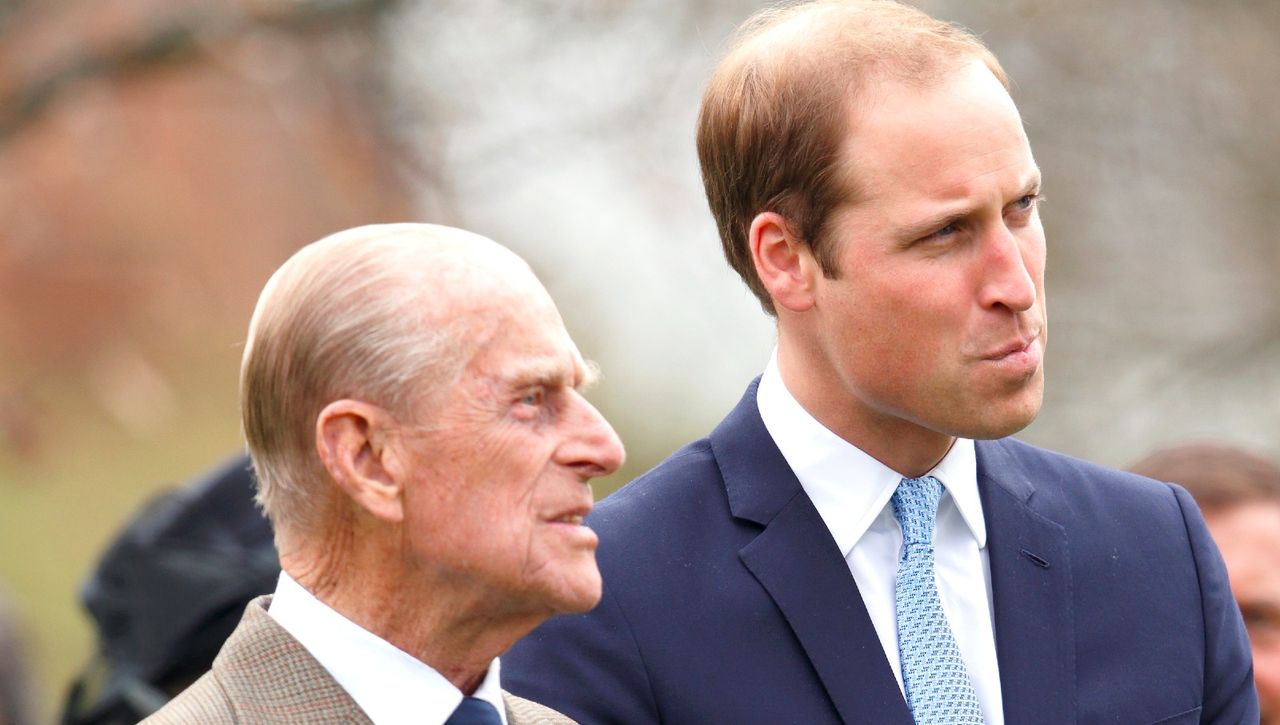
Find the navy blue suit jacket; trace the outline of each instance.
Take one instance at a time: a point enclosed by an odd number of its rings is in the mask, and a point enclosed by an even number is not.
[[[648,473],[603,500],[587,520],[600,536],[598,558],[604,581],[604,599],[590,614],[554,617],[503,656],[503,687],[586,723],[859,723],[910,725],[911,718],[847,564],[816,510],[764,427],[758,412],[753,383],[740,403],[708,438],[690,444]],[[1222,563],[1196,506],[1181,488],[1099,467],[1010,439],[976,443],[978,483],[987,525],[996,640],[1005,718],[1008,725],[1059,723],[1258,723],[1249,644]]]

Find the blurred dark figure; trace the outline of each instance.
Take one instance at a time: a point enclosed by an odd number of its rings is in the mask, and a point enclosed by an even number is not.
[[[98,652],[71,688],[62,721],[64,725],[100,725],[133,724],[155,711],[208,670],[225,639],[234,630],[248,600],[273,590],[280,570],[271,529],[253,501],[255,485],[247,456],[238,456],[186,487],[157,496],[136,515],[113,542],[82,588],[81,598],[98,632]]]
[[[1280,725],[1280,464],[1248,451],[1222,444],[1188,444],[1157,451],[1131,467],[1132,472],[1184,486],[1193,496],[1205,514],[1206,523],[1225,560],[1233,592],[1240,607],[1250,638],[1253,652],[1255,681],[1260,702],[1262,725]]]
[[[10,606],[9,599],[0,588],[0,725],[27,725],[34,722],[30,681],[28,674],[24,648],[18,620]]]

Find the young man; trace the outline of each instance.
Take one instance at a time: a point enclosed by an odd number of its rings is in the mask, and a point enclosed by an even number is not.
[[[1040,410],[1047,325],[1044,290],[1045,240],[1037,208],[1041,177],[997,59],[972,35],[895,2],[826,0],[766,11],[750,21],[708,85],[699,121],[698,146],[707,193],[728,259],[777,322],[777,354],[721,426],[600,504],[588,523],[598,532],[605,596],[593,613],[551,621],[518,645],[506,662],[514,691],[552,704],[583,723],[895,723],[1257,722],[1248,646],[1219,555],[1191,498],[1179,489],[1034,448],[1006,437],[1026,426]]]

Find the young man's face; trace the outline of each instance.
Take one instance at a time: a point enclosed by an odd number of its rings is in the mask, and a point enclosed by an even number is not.
[[[908,441],[914,438],[995,438],[1020,430],[1034,418],[1041,404],[1046,323],[1044,292],[1045,240],[1037,208],[1040,176],[1012,99],[988,69],[976,60],[923,90],[887,80],[871,88],[842,151],[858,192],[858,199],[834,211],[826,241],[834,250],[837,277],[817,279],[807,343],[817,352],[806,375],[826,410],[811,412],[854,443],[869,435]]]

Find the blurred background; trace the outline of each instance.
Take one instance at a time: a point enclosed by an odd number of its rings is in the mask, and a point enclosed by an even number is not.
[[[739,0],[108,0],[0,0],[0,584],[31,670],[35,708],[47,719],[93,648],[90,627],[76,600],[77,586],[123,521],[146,499],[241,449],[235,388],[241,341],[257,293],[273,269],[299,246],[341,228],[376,221],[425,220],[461,226],[495,238],[529,259],[558,302],[572,335],[606,375],[592,396],[629,447],[628,467],[596,488],[602,496],[715,424],[763,367],[772,346],[772,326],[723,261],[697,173],[692,131],[701,89],[734,26],[762,3]],[[1051,321],[1046,406],[1023,439],[1106,464],[1124,466],[1159,444],[1187,438],[1217,438],[1280,454],[1280,62],[1280,4],[1269,0],[1078,0],[931,0],[917,5],[979,32],[1005,64],[1045,179]]]

